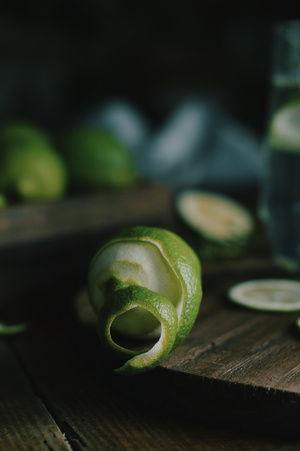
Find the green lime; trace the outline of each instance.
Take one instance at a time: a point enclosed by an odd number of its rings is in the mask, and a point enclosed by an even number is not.
[[[170,231],[158,228],[138,226],[123,230],[116,234],[97,252],[90,265],[88,282],[90,298],[98,317],[98,334],[103,345],[122,359],[127,360],[125,364],[116,371],[126,375],[140,373],[155,367],[168,355],[170,351],[182,343],[190,331],[197,317],[202,295],[200,262],[194,251],[182,238]],[[139,339],[147,339],[154,338],[158,340],[152,348],[138,352],[122,347],[113,341],[110,330]]]
[[[130,187],[136,183],[137,177],[132,155],[128,149],[114,136],[108,132],[101,130],[85,127],[81,127],[68,132],[63,138],[61,142],[60,148],[67,165],[70,177],[70,183],[74,189],[83,190],[93,190],[111,188],[117,188]]]
[[[15,144],[0,152],[0,191],[15,199],[26,201],[55,199],[60,197],[65,193],[67,177],[66,169],[63,161],[58,153],[54,149],[47,145],[35,144]]]
[[[50,141],[46,133],[39,128],[34,125],[24,122],[11,122],[3,124],[0,128],[0,150],[7,147],[31,144],[41,145],[50,144]]]
[[[29,326],[25,323],[8,325],[9,324],[0,323],[0,336],[14,335],[17,334],[21,333],[27,330]]]
[[[216,193],[206,191],[194,190],[184,190],[177,195],[175,202],[176,209],[180,217],[195,233],[200,242],[199,251],[202,258],[214,258],[235,256],[240,254],[254,229],[254,220],[250,212],[242,205],[229,197]]]
[[[284,150],[289,151],[300,152],[300,101],[299,96],[297,96],[279,108],[274,114],[270,122],[269,135],[269,142],[272,147],[279,150],[284,151]]]
[[[4,194],[0,193],[0,210],[6,207],[8,204],[6,196]]]

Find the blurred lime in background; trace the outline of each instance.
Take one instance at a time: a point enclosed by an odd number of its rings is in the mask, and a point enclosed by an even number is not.
[[[7,201],[6,197],[2,194],[0,192],[0,210],[6,207],[7,205]]]
[[[6,148],[9,146],[31,144],[46,144],[50,145],[50,140],[47,134],[41,129],[39,127],[29,123],[21,121],[15,121],[2,124],[0,128],[0,148]]]
[[[60,155],[52,145],[46,134],[40,129],[25,123],[10,123],[12,124],[3,125],[0,131],[0,192],[10,201],[27,201],[49,200],[59,198],[65,194],[67,183],[67,173],[65,165]]]
[[[131,152],[119,139],[109,132],[90,127],[82,126],[65,133],[60,143],[59,147],[67,166],[70,179],[70,184],[71,188],[77,191],[91,191],[101,189],[117,189],[130,187],[135,185],[137,181],[137,174]]]

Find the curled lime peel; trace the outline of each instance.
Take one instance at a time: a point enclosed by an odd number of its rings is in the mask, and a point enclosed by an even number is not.
[[[159,294],[152,291],[144,287],[132,284],[125,284],[116,278],[112,278],[107,285],[108,297],[108,301],[104,304],[99,313],[98,320],[98,332],[99,338],[103,346],[121,359],[126,361],[122,367],[115,369],[115,372],[121,375],[130,375],[142,373],[151,369],[158,365],[169,353],[172,349],[175,342],[178,323],[176,310],[174,306],[170,301]],[[111,335],[111,328],[115,319],[133,309],[134,308],[139,308],[147,310],[158,320],[161,325],[161,334],[159,340],[149,350],[143,351],[134,351],[123,347],[114,342]]]
[[[88,283],[90,299],[98,318],[97,323],[98,335],[103,347],[123,362],[123,366],[114,370],[121,375],[132,375],[142,373],[156,367],[178,346],[184,341],[193,326],[198,314],[202,296],[201,275],[201,267],[198,257],[191,247],[176,234],[167,230],[153,227],[137,226],[120,231],[110,238],[97,252],[90,264]],[[128,337],[135,340],[144,340],[145,345],[143,349],[135,347],[128,349],[115,342],[115,335],[111,332],[115,332],[120,336]],[[149,340],[154,340],[155,344],[150,347]]]

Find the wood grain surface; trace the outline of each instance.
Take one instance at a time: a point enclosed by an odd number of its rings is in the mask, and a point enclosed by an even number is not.
[[[227,278],[216,277],[214,286],[210,286],[209,275],[204,270],[203,279],[204,296],[197,320],[191,332],[182,345],[172,352],[158,368],[137,378],[122,378],[109,374],[118,389],[132,393],[138,399],[142,399],[155,406],[163,406],[168,410],[196,419],[209,420],[216,424],[236,425],[242,430],[263,432],[271,435],[300,437],[300,334],[295,324],[300,312],[286,313],[261,312],[237,306],[228,300],[227,293],[232,284],[243,280],[243,271],[239,275],[233,270],[230,278],[227,264]],[[81,294],[77,301],[77,309],[80,321],[95,334],[90,336],[89,348],[96,348],[90,356],[98,372],[103,373],[103,366],[98,358],[101,353],[95,331],[95,319],[88,306],[87,295]],[[118,364],[105,354],[102,358],[107,359],[111,369]],[[269,277],[268,265],[265,265],[265,276]]]
[[[169,212],[171,191],[167,187],[150,185],[128,190],[106,192],[80,197],[72,197],[61,200],[44,203],[35,203],[12,206],[0,211],[0,245],[2,249],[7,247],[40,243],[46,240],[74,239],[78,234],[81,238],[86,234],[106,232],[122,225],[123,227],[138,223],[156,223],[160,216],[165,218]]]
[[[134,390],[140,386],[137,380],[131,380],[132,387],[130,392],[121,391],[108,376],[105,360],[102,360],[102,372],[95,371],[95,367],[88,363],[88,359],[80,345],[87,345],[84,335],[74,336],[79,333],[78,326],[69,309],[56,315],[48,311],[31,328],[26,334],[1,341],[0,351],[1,361],[0,384],[1,399],[0,406],[0,449],[5,451],[16,450],[107,450],[111,451],[134,450],[176,450],[223,451],[258,450],[271,451],[275,450],[294,451],[300,449],[298,440],[259,435],[256,431],[251,434],[241,431],[238,422],[232,429],[215,421],[207,422],[205,418],[186,418],[183,413],[178,414],[178,409],[171,411],[169,406],[164,405],[164,400],[155,405],[148,402],[148,394],[151,389],[152,378],[143,384],[143,397],[138,397]],[[86,349],[87,354],[92,350]]]
[[[0,451],[92,450],[131,451],[155,450],[244,451],[295,451],[299,449],[299,336],[294,327],[295,314],[268,314],[247,310],[229,303],[226,294],[229,287],[238,282],[259,277],[280,277],[284,274],[271,264],[264,241],[260,236],[253,241],[248,254],[233,260],[203,262],[203,279],[204,297],[197,322],[187,340],[163,362],[159,368],[140,377],[116,378],[112,372],[112,361],[102,352],[94,328],[94,319],[86,302],[85,289],[87,265],[90,257],[110,228],[126,225],[129,221],[112,218],[105,226],[99,225],[99,231],[82,233],[77,229],[75,242],[67,236],[39,236],[25,232],[23,245],[20,237],[18,246],[12,240],[9,245],[0,248],[0,320],[10,322],[27,321],[30,327],[26,333],[0,339]],[[156,192],[162,203],[154,205],[148,191],[136,199],[132,192],[130,204],[136,221],[149,220],[153,225],[172,224],[170,194],[160,196],[158,188]],[[80,310],[76,302],[79,292],[83,294]],[[121,197],[116,203],[125,208]],[[53,228],[56,219],[52,216]],[[117,208],[111,209],[118,215]]]

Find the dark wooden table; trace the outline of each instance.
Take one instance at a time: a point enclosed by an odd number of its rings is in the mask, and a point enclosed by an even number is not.
[[[267,402],[262,393],[262,406],[259,394],[249,398],[241,391],[238,402],[236,392],[230,393],[225,379],[233,378],[234,384],[250,384],[257,377],[259,386],[264,373],[270,375],[270,367],[257,368],[257,376],[254,367],[249,364],[249,348],[232,344],[238,329],[240,334],[245,323],[253,344],[256,327],[258,344],[262,342],[261,313],[240,309],[229,304],[226,295],[228,288],[237,282],[256,278],[288,276],[272,266],[264,237],[259,232],[244,256],[227,261],[203,261],[203,277],[204,297],[197,323],[188,340],[159,368],[145,377],[119,383],[112,377],[95,339],[94,331],[82,324],[74,307],[74,301],[81,289],[85,287],[88,263],[102,239],[115,228],[136,223],[173,227],[178,227],[172,211],[172,197],[167,190],[153,187],[135,192],[76,200],[71,208],[68,202],[57,205],[34,206],[27,210],[20,206],[0,214],[1,245],[0,250],[0,319],[7,322],[26,321],[31,325],[26,333],[0,339],[0,450],[208,450],[300,450],[299,438],[288,433],[278,434],[276,428],[263,432],[251,418],[260,415]],[[171,391],[166,386],[179,383],[182,374],[191,371],[191,349],[202,356],[199,372],[201,378],[188,416],[187,405],[180,409],[168,402],[168,396],[160,402],[150,393],[163,381],[162,388],[170,395]],[[273,329],[273,335],[265,340],[264,353],[271,342],[280,347],[276,330],[282,330],[282,315],[264,317]],[[290,351],[294,360],[297,355],[297,335],[291,332],[288,339],[293,341],[293,346],[285,346],[287,338],[282,338],[284,353],[277,356],[278,367]],[[300,376],[297,372],[298,362],[290,363],[290,372],[294,392],[300,391]],[[245,414],[252,399],[251,407],[248,411],[248,427],[242,428],[239,415],[245,400]],[[222,380],[217,388],[223,396],[203,396],[214,388],[207,379]],[[182,403],[185,396],[185,389],[190,398],[190,386],[183,387],[170,401]],[[299,398],[296,394],[291,412],[299,419]],[[203,331],[200,352],[195,343],[199,328]],[[276,375],[276,356],[268,360]],[[236,357],[236,366],[228,366],[229,351],[232,359]],[[272,407],[279,408],[271,403],[264,412],[272,417]],[[290,325],[295,318],[284,316],[284,323]],[[182,367],[175,375],[175,362]],[[239,372],[239,366],[246,365],[247,371]],[[239,409],[234,418],[234,409],[238,404]],[[284,397],[279,400],[284,407]],[[219,354],[214,353],[218,345]],[[291,402],[287,399],[287,409]]]

